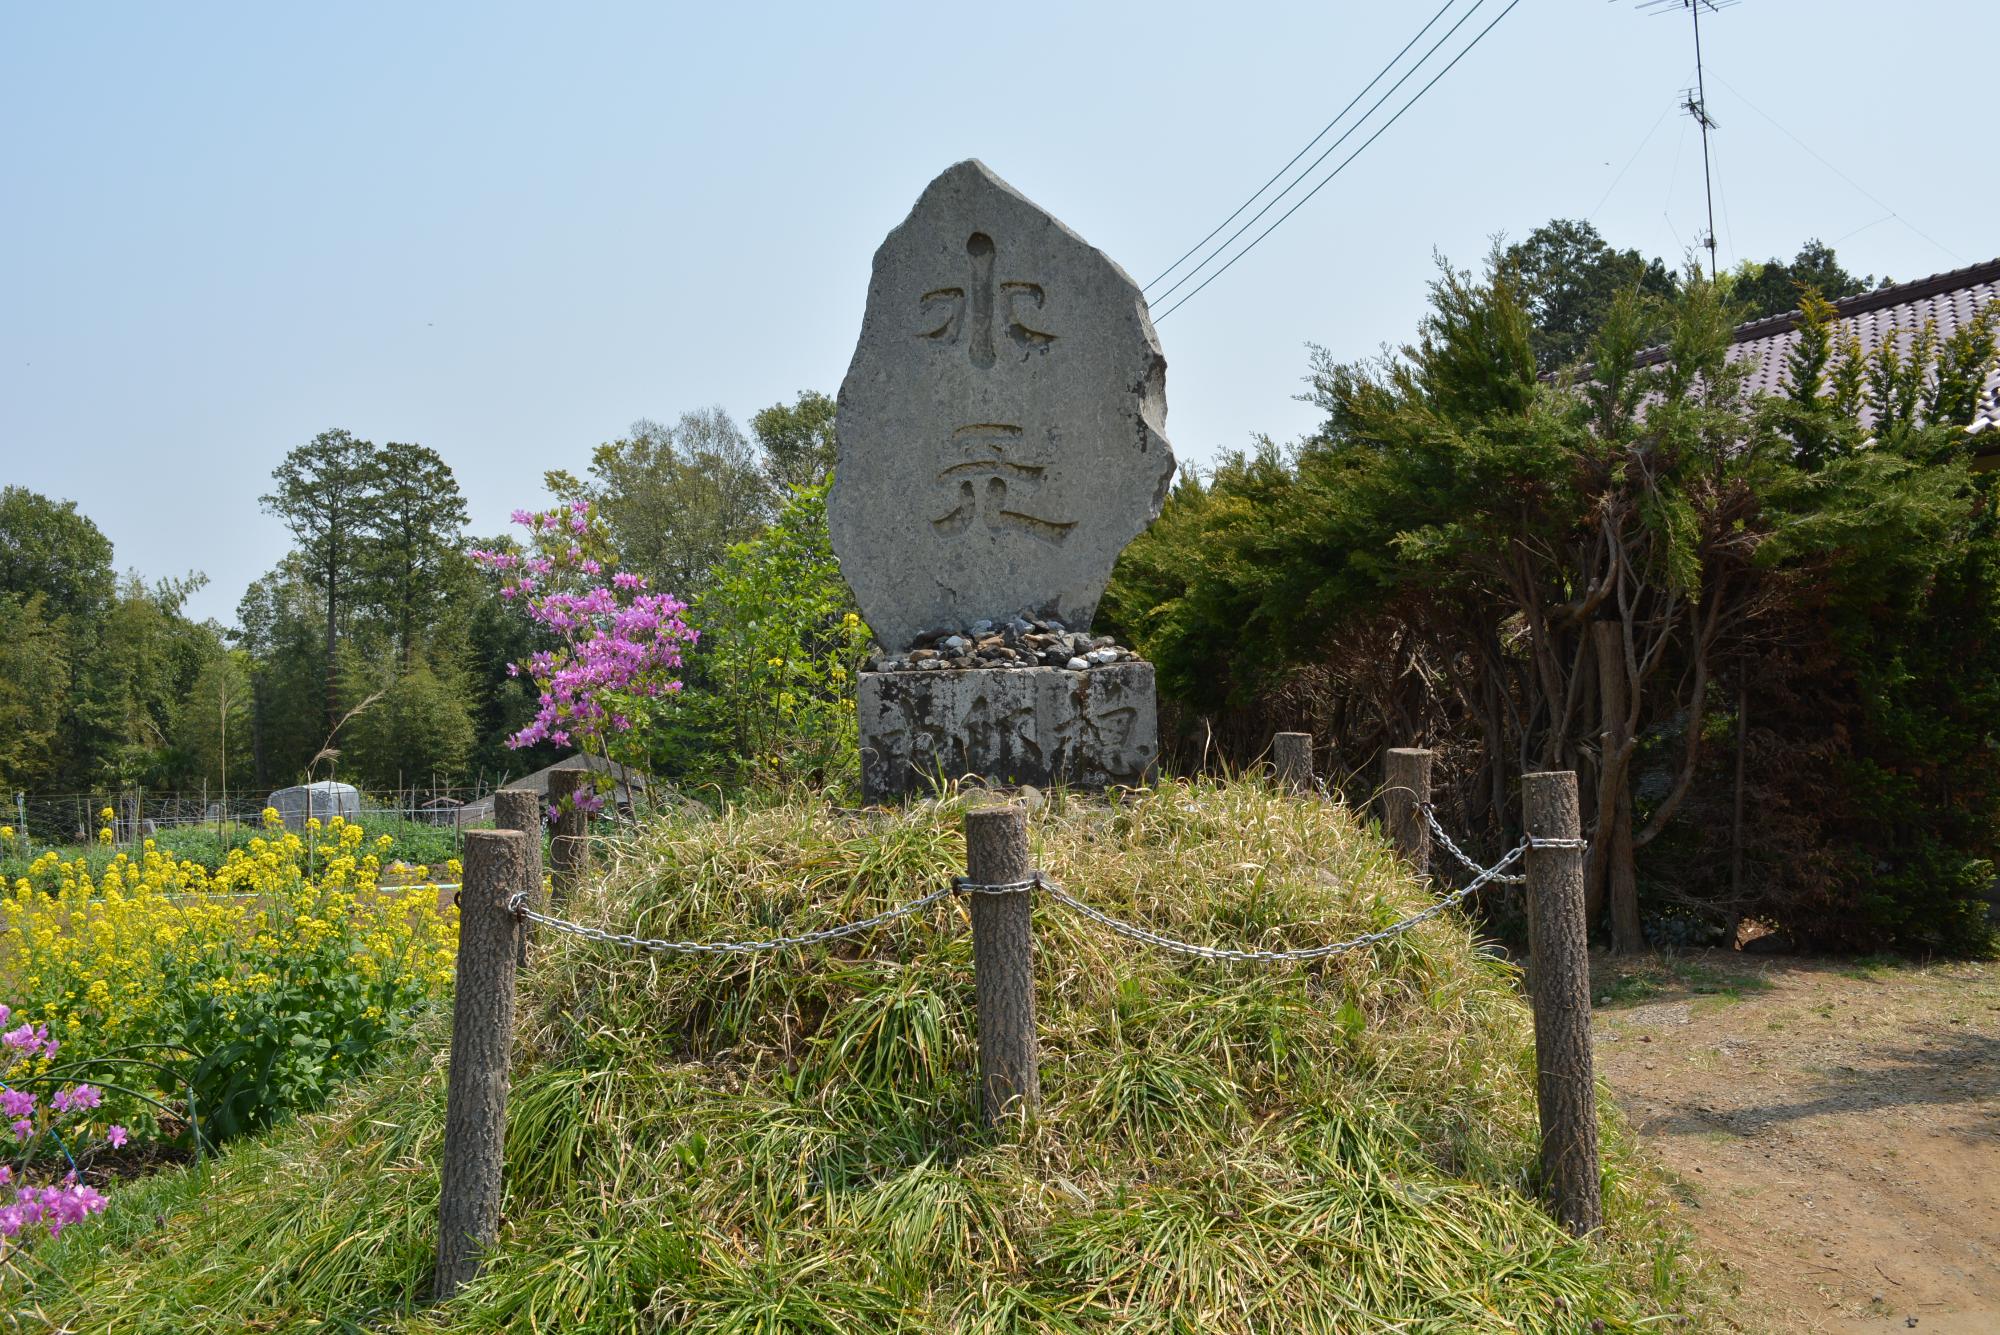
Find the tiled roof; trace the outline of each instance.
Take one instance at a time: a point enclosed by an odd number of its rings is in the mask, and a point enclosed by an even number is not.
[[[1897,338],[1905,349],[1927,322],[1933,322],[1941,341],[1973,318],[1987,303],[2000,299],[2000,259],[1849,297],[1835,303],[1836,316],[1835,345],[1857,337],[1864,353],[1871,354],[1885,339]],[[1783,394],[1788,381],[1787,357],[1795,345],[1801,313],[1796,310],[1739,325],[1733,333],[1732,360],[1751,363],[1747,386],[1750,393]],[[1972,429],[1976,432],[2000,425],[2000,366],[1989,369]],[[1661,360],[1665,349],[1656,349],[1640,357],[1642,363]],[[1867,423],[1873,415],[1864,407],[1863,420]]]

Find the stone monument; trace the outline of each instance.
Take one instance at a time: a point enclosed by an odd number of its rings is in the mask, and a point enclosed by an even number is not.
[[[1120,267],[974,160],[939,175],[876,253],[860,339],[839,396],[837,478],[827,506],[833,545],[870,628],[892,659],[926,640],[1008,645],[972,668],[965,654],[893,661],[914,670],[863,672],[859,689],[864,792],[872,798],[902,793],[924,780],[973,774],[1004,782],[1090,786],[1144,782],[1158,758],[1152,667],[1102,645],[1078,653],[1119,551],[1158,514],[1176,465],[1164,434],[1164,361],[1140,289]]]

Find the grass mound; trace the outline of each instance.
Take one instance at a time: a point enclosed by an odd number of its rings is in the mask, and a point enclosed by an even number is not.
[[[775,957],[637,957],[584,941],[542,938],[522,983],[502,1236],[483,1277],[446,1308],[424,1307],[434,1245],[447,1023],[435,1018],[419,1051],[358,1087],[339,1105],[194,1169],[121,1191],[104,1221],[42,1250],[50,1269],[31,1297],[69,1331],[321,1330],[843,1332],[1616,1331],[1673,1327],[1689,1318],[1689,1264],[1617,1135],[1610,1138],[1606,1235],[1581,1245],[1561,1234],[1535,1202],[1530,1026],[1509,966],[1481,956],[1464,928],[1446,917],[1384,945],[1312,966],[1225,965],[1179,959],[1130,944],[1045,904],[1036,921],[1044,1114],[1016,1144],[977,1131],[970,936],[962,904],[947,902],[863,939]],[[1194,941],[1303,945],[1386,926],[1429,897],[1346,811],[1235,783],[1170,783],[1121,803],[1058,799],[1033,822],[1040,865],[1088,902]],[[964,865],[955,798],[876,818],[843,815],[811,800],[661,824],[618,846],[571,916],[655,937],[737,937],[799,930],[867,914],[937,885]]]

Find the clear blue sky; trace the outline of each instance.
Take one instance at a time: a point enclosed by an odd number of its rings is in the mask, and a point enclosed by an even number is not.
[[[836,389],[858,330],[871,252],[937,170],[975,155],[1147,282],[1292,155],[1438,6],[1149,2],[1117,5],[6,5],[0,12],[0,479],[78,501],[116,543],[119,565],[157,576],[201,569],[214,581],[193,610],[229,621],[243,586],[282,555],[287,537],[256,503],[283,451],[328,427],[434,446],[458,472],[481,532],[538,498],[544,468],[576,468],[633,420],[718,402],[740,418],[802,388]],[[1551,216],[1591,216],[1612,242],[1678,259],[1703,223],[1696,132],[1670,109],[1693,68],[1687,21],[1596,0],[1525,0],[1437,88],[1259,249],[1160,326],[1168,361],[1169,433],[1182,459],[1200,463],[1262,431],[1289,440],[1314,424],[1297,393],[1310,340],[1353,358],[1409,335],[1435,252],[1475,264],[1496,232],[1518,237]],[[1907,279],[2000,254],[1987,68],[2000,20],[1987,4],[1751,0],[1706,22],[1722,261],[1791,254],[1808,235],[1834,242],[1850,269]],[[1799,135],[1867,192],[1818,162],[1753,106]],[[1446,54],[1505,6],[1489,0]]]

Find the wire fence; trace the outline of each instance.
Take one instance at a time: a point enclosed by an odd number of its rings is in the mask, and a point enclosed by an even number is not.
[[[90,793],[48,794],[15,793],[0,800],[0,823],[13,831],[0,853],[28,857],[49,850],[67,851],[101,844],[108,829],[112,845],[130,849],[147,839],[211,832],[225,849],[263,832],[264,814],[275,793],[240,793],[104,791]],[[490,789],[441,787],[331,794],[316,791],[288,806],[281,814],[286,827],[303,832],[313,816],[324,823],[336,815],[373,827],[422,826],[450,832],[455,850],[462,829],[491,821]]]

